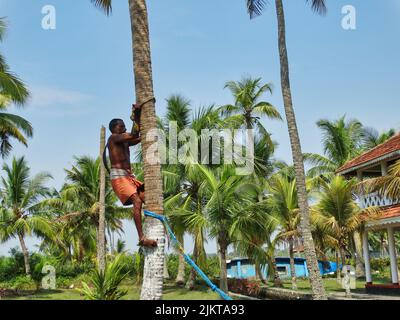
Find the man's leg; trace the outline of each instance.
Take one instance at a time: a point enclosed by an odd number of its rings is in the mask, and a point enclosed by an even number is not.
[[[134,206],[133,209],[133,214],[136,227],[138,233],[139,241],[139,245],[141,245],[147,247],[155,247],[157,246],[157,242],[155,240],[147,239],[144,236],[142,228],[142,215],[141,217],[142,202],[141,198],[138,194],[134,194],[132,197],[132,202]]]
[[[138,193],[139,196],[142,202],[142,204],[145,203],[145,194],[143,190],[139,190]]]

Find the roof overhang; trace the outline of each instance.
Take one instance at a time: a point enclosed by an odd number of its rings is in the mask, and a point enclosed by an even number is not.
[[[386,160],[400,156],[400,150],[398,150],[381,156],[372,160],[366,162],[343,170],[338,169],[336,173],[340,175],[344,175],[365,168],[375,165],[385,160]]]
[[[396,216],[398,217],[394,217],[388,218],[372,221],[367,222],[365,227],[368,229],[380,229],[384,227],[395,226],[400,226],[400,216]]]

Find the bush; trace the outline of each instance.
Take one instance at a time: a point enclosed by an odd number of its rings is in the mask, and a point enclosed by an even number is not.
[[[208,255],[205,265],[200,267],[205,274],[211,279],[219,276],[220,270],[219,259],[217,255]],[[178,273],[179,261],[179,255],[175,254],[170,254],[167,258],[167,266],[170,277],[170,279],[176,279]],[[190,272],[192,267],[185,262],[185,279],[188,279]],[[196,280],[201,281],[201,277],[198,275],[196,275]],[[193,258],[192,256],[189,257]]]
[[[0,257],[0,281],[2,282],[10,280],[18,275],[25,273],[23,267],[19,266],[15,260],[11,257]]]
[[[104,272],[97,269],[90,277],[90,287],[86,282],[82,282],[82,289],[78,289],[79,292],[84,295],[86,300],[119,300],[127,294],[127,290],[118,289],[122,282],[129,274],[123,271],[124,267],[125,255],[117,255],[113,262],[108,262]]]
[[[35,281],[30,277],[25,275],[21,275],[23,276],[18,276],[11,280],[6,283],[5,282],[5,287],[12,290],[19,291],[37,290],[37,285]]]
[[[371,269],[375,271],[384,272],[384,270],[390,266],[390,259],[388,258],[380,258],[378,259],[371,259],[370,266],[371,264]]]
[[[257,297],[259,297],[261,292],[261,288],[258,282],[254,281],[250,281],[246,279],[228,279],[228,287],[230,291],[240,294],[248,296]]]

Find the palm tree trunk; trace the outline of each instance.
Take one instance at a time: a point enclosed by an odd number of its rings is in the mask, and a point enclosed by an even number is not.
[[[146,0],[129,0],[129,7],[131,20],[133,49],[134,71],[135,79],[136,99],[138,103],[146,102],[154,96],[150,47],[148,18]],[[163,214],[163,196],[160,158],[159,154],[152,155],[147,151],[155,143],[151,139],[147,139],[149,132],[157,128],[157,121],[154,101],[150,101],[143,106],[141,114],[141,126],[142,146],[144,166],[144,180],[146,188],[146,209],[159,214]],[[157,249],[144,249],[145,259],[143,282],[141,294],[141,300],[159,300],[162,298],[163,284],[163,273],[165,242],[165,233],[163,225],[159,220],[153,219],[146,219],[145,233],[148,238],[157,240],[158,244]]]
[[[30,275],[31,273],[29,261],[29,253],[25,243],[24,238],[19,232],[18,235],[18,236],[22,251],[24,259],[24,262],[26,275]]]
[[[99,204],[99,220],[98,231],[97,256],[99,268],[100,271],[104,272],[105,268],[105,182],[106,184],[105,177],[105,168],[103,162],[100,160],[100,181]],[[105,148],[105,127],[102,126],[100,136],[100,159],[102,158],[102,155]]]
[[[85,254],[85,249],[82,241],[80,240],[78,240],[79,248],[78,260],[79,262],[83,262]]]
[[[335,253],[336,257],[337,271],[336,270],[337,278],[337,282],[340,283],[341,283],[341,271],[340,264],[339,253],[337,249]]]
[[[288,56],[286,45],[286,32],[284,10],[282,0],[276,0],[276,8],[278,24],[279,44],[281,75],[281,82],[284,105],[291,144],[292,153],[296,176],[298,197],[301,221],[301,231],[304,244],[304,253],[306,258],[313,298],[317,300],[327,300],[327,296],[320,273],[318,262],[311,232],[308,202],[307,195],[303,157],[297,126],[295,115],[293,108],[290,84]]]
[[[256,262],[255,264],[256,274],[256,279],[259,280],[264,284],[266,284],[266,282],[264,278],[262,273],[262,269],[260,264]]]
[[[354,237],[353,235],[354,247],[354,252],[356,264],[356,277],[359,278],[365,278],[365,267],[363,258],[361,237],[359,232],[355,232]]]
[[[282,281],[281,280],[279,276],[278,270],[277,267],[276,260],[273,256],[272,262],[274,275],[274,286],[279,288],[283,287]]]
[[[178,271],[175,283],[180,286],[184,284],[185,282],[185,260],[183,256],[183,255],[180,254],[179,250],[177,250],[178,256]],[[178,239],[182,245],[182,248],[184,245],[184,240],[182,236],[180,239]]]
[[[219,239],[219,243],[220,263],[220,289],[225,292],[228,292],[227,273],[226,255],[227,251],[227,246],[224,239]]]
[[[292,290],[297,290],[296,275],[295,265],[294,258],[294,251],[293,238],[289,239],[289,250],[290,264],[291,282],[292,286]]]
[[[163,276],[164,280],[166,280],[170,279],[170,277],[168,269],[167,257],[165,254],[164,267],[164,272]]]
[[[190,273],[185,287],[189,290],[194,290],[195,288],[196,273],[193,267],[190,270]],[[195,241],[193,252],[193,259],[196,264],[198,264],[198,254],[197,241]]]
[[[346,256],[345,252],[341,246],[340,251],[340,257],[342,265],[342,267],[346,265]]]

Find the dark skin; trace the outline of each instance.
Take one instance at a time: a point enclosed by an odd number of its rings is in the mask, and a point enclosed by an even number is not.
[[[112,134],[108,140],[108,145],[111,164],[111,168],[130,170],[131,169],[130,154],[129,147],[136,145],[141,142],[141,138],[126,132],[127,130],[123,121],[119,121],[112,130]],[[140,190],[135,194],[130,199],[134,206],[133,209],[133,215],[139,238],[139,244],[146,247],[156,247],[158,243],[154,240],[145,238],[142,228],[142,221],[141,210],[145,199],[145,195],[144,191]]]

